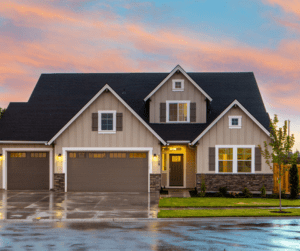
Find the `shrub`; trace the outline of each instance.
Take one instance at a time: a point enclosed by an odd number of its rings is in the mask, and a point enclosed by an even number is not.
[[[205,197],[206,187],[205,183],[205,179],[202,175],[202,180],[200,189],[200,193],[199,196],[201,197]]]
[[[290,197],[291,199],[295,199],[298,198],[299,190],[299,179],[298,168],[296,164],[293,164],[289,171],[289,175],[290,191]]]
[[[227,187],[220,187],[219,190],[219,194],[222,196],[220,197],[225,197],[227,193],[228,190]]]
[[[249,190],[249,189],[245,187],[242,192],[244,197],[247,198],[252,198],[253,196],[253,195]]]
[[[260,188],[261,193],[261,197],[266,197],[266,189],[264,185],[263,185],[261,189]]]

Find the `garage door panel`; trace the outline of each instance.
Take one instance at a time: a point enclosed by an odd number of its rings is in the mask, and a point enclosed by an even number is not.
[[[47,152],[45,157],[41,158],[37,158],[31,157],[30,152],[26,152],[26,157],[14,157],[16,153],[8,152],[7,169],[7,190],[49,190],[49,153]]]
[[[68,191],[92,191],[115,192],[120,192],[124,191],[129,192],[148,192],[148,158],[139,159],[129,158],[129,153],[126,154],[126,158],[111,158],[109,153],[106,154],[106,158],[88,158],[89,154],[87,153],[85,158],[69,158],[68,154],[67,171]]]

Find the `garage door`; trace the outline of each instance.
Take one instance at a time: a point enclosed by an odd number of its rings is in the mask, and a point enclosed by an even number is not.
[[[7,165],[7,190],[49,190],[49,152],[8,152]]]
[[[67,187],[68,191],[90,191],[113,192],[148,192],[148,154],[139,152],[69,152],[67,162]]]

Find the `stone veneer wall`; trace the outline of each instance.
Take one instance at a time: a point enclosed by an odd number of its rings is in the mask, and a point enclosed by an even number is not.
[[[63,173],[54,173],[54,191],[57,192],[64,192],[65,190],[65,174]]]
[[[213,192],[218,192],[220,187],[227,187],[228,191],[240,192],[246,187],[252,192],[260,192],[261,186],[262,188],[263,184],[268,192],[273,191],[273,174],[197,174],[196,176],[197,182],[197,189],[199,192],[201,187],[202,175],[203,175],[205,180],[206,190],[208,192],[212,191]]]
[[[160,190],[161,186],[161,174],[150,174],[150,192],[155,192]]]

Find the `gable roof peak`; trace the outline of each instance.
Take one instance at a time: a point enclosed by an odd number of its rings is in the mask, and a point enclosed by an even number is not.
[[[172,77],[175,72],[180,71],[195,87],[210,101],[212,101],[212,98],[196,83],[186,72],[182,67],[178,64],[170,73],[148,96],[144,98],[144,101],[147,101],[150,97],[156,93],[156,92],[166,81]]]

